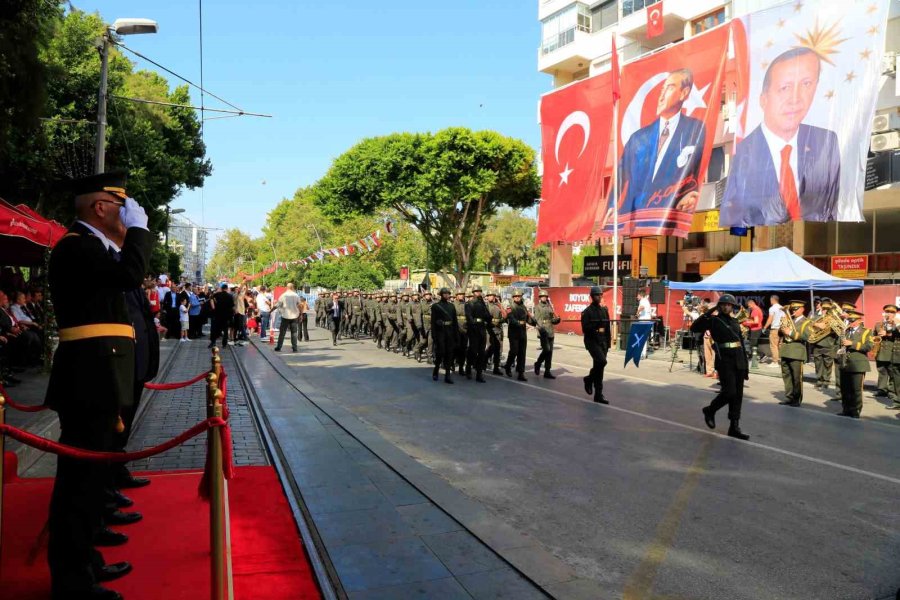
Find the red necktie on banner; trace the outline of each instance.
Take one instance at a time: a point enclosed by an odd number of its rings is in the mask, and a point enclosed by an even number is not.
[[[660,0],[659,2],[647,7],[646,11],[647,15],[647,39],[652,38],[664,33],[663,10],[663,2]]]
[[[801,216],[800,212],[799,201],[793,170],[790,164],[791,145],[785,145],[781,152],[780,191],[791,220],[798,220]]]

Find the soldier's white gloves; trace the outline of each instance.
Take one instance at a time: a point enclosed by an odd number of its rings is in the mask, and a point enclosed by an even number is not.
[[[126,228],[137,227],[146,230],[148,229],[148,217],[145,211],[134,199],[129,197],[125,201],[124,206],[120,207],[120,219]]]

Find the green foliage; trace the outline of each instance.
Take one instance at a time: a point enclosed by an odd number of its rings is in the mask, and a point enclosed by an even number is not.
[[[549,255],[548,246],[544,245],[534,248],[534,242],[537,222],[515,210],[504,208],[488,220],[479,245],[477,264],[480,269],[498,273],[509,265],[517,275],[540,275],[547,272],[549,265]]]
[[[231,277],[239,270],[252,271],[252,263],[257,261],[258,251],[258,244],[242,231],[236,228],[226,229],[221,237],[217,240],[213,257],[207,265],[207,272],[216,279]]]
[[[599,250],[596,244],[582,246],[579,254],[573,254],[572,261],[572,273],[584,274],[584,258],[587,256],[595,256],[599,255]]]
[[[532,206],[539,193],[539,181],[534,168],[534,151],[523,142],[489,131],[474,132],[465,128],[449,128],[433,134],[402,133],[363,140],[339,157],[313,190],[313,200],[327,217],[339,223],[352,216],[373,215],[391,208],[420,231],[428,249],[428,268],[435,270],[452,264],[462,285],[475,260],[475,251],[486,220],[503,205],[520,210]]]

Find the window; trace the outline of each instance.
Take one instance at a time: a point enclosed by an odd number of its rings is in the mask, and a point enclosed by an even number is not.
[[[699,232],[697,233],[689,233],[687,237],[683,239],[682,248],[683,250],[705,248],[706,246],[706,232]]]
[[[725,19],[725,10],[724,7],[696,20],[692,21],[692,32],[696,35],[724,23]]]
[[[542,22],[542,54],[547,54],[575,41],[575,29],[586,32],[591,32],[591,13],[586,5],[578,3],[565,8]]]
[[[804,254],[809,255],[827,255],[836,253],[836,237],[837,223],[833,222],[822,223],[818,222],[806,222],[804,225]]]
[[[897,234],[900,230],[900,209],[880,209],[876,211],[875,220],[875,252],[888,252],[893,253],[900,252],[900,238]]]
[[[618,22],[618,4],[617,0],[610,0],[591,9],[592,25],[592,31],[597,32]]]
[[[873,250],[873,211],[864,211],[865,222],[855,223],[844,222],[838,223],[838,237],[837,241],[838,249],[838,253],[842,254],[851,253],[871,253]]]
[[[622,13],[623,17],[627,16],[635,12],[657,3],[661,0],[623,0],[622,7],[623,8]]]

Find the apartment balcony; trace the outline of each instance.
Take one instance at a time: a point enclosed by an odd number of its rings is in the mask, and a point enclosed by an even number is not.
[[[723,8],[728,3],[724,0],[665,0],[663,13],[664,33],[651,39],[647,39],[647,11],[652,9],[658,2],[651,0],[632,0],[627,6],[623,5],[623,15],[618,24],[618,34],[641,40],[644,47],[653,48],[661,47],[689,36],[691,32],[691,24],[695,20]]]
[[[538,0],[538,19],[542,21],[548,17],[556,13],[570,5],[578,2],[580,0]]]
[[[553,75],[561,73],[571,74],[588,68],[591,59],[592,37],[591,33],[583,28],[577,26],[560,33],[551,40],[546,40],[538,50],[538,71]]]

